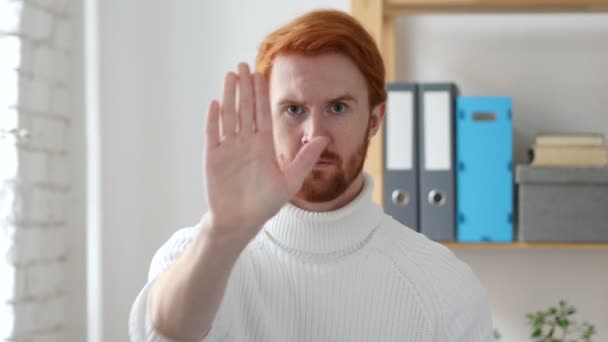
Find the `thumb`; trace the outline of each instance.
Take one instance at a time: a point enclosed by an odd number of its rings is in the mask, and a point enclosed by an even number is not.
[[[324,149],[326,148],[330,140],[328,137],[316,137],[312,139],[302,147],[294,159],[284,171],[285,176],[287,180],[288,189],[290,197],[294,195],[301,187],[304,180],[316,163]]]

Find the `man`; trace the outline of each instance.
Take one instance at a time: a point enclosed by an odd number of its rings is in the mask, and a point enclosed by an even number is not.
[[[385,109],[384,68],[380,53],[372,38],[352,17],[338,11],[316,11],[300,17],[269,35],[261,45],[256,62],[257,73],[251,74],[246,64],[239,64],[238,74],[226,74],[222,102],[212,101],[208,113],[206,133],[206,191],[209,208],[197,227],[177,231],[153,258],[147,284],[136,299],[131,312],[130,333],[133,341],[421,341],[457,341],[470,342],[491,340],[491,320],[484,290],[469,268],[444,247],[399,224],[372,202],[373,181],[362,169],[369,141],[380,128]]]

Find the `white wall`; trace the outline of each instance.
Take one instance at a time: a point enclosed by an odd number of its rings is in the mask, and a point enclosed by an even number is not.
[[[103,256],[103,341],[127,341],[127,316],[131,303],[144,283],[152,254],[178,227],[194,224],[205,209],[202,188],[202,136],[205,113],[209,100],[219,96],[224,73],[243,61],[253,63],[258,43],[266,33],[296,15],[313,8],[328,7],[349,10],[350,0],[314,1],[146,1],[102,0],[100,4],[100,41],[103,228],[101,244]],[[577,27],[578,36],[573,36],[554,19],[536,25],[535,29],[510,37],[508,29],[487,18],[484,24],[467,23],[466,16],[457,22],[444,18],[399,22],[403,32],[398,35],[407,45],[399,44],[400,55],[405,48],[415,50],[414,59],[399,64],[398,74],[421,80],[437,78],[457,80],[464,93],[511,93],[527,101],[516,100],[516,113],[526,113],[527,122],[517,117],[516,137],[528,144],[532,128],[539,127],[539,115],[545,115],[560,128],[572,124],[566,114],[556,114],[561,106],[546,99],[566,98],[562,104],[588,121],[579,125],[599,128],[607,134],[608,120],[593,113],[606,104],[597,102],[605,92],[607,79],[597,70],[605,70],[606,52],[598,45],[607,38],[603,17],[590,21],[580,15],[562,26]],[[607,276],[599,274],[607,260],[608,252],[554,251],[468,251],[456,253],[471,264],[489,290],[497,326],[504,334],[503,341],[525,341],[525,325],[519,320],[528,309],[536,309],[563,298],[569,299],[580,308],[586,319],[595,321],[606,337],[608,323],[600,313],[600,304],[607,304]],[[490,59],[505,58],[509,77],[492,82],[492,69],[480,62],[480,50],[486,54],[506,44],[516,45],[521,48]],[[545,84],[545,78],[563,78],[558,84],[570,84],[576,95],[566,89],[543,93],[544,98],[533,98],[530,94]],[[565,73],[558,62],[549,63],[560,56],[578,67],[590,82],[582,82],[578,72]],[[493,27],[482,31],[490,37],[506,37],[507,42],[488,44],[474,33],[474,24],[482,28]],[[587,281],[566,281],[560,270],[563,264],[568,274],[586,277]],[[475,38],[469,50],[449,35],[459,33],[459,38]],[[596,49],[592,55],[575,53],[581,44]],[[507,17],[509,23],[520,23],[522,16]],[[404,31],[412,28],[418,29],[413,36]],[[517,154],[520,161],[522,148],[520,143]],[[536,58],[531,65],[528,56]]]
[[[2,140],[4,147],[16,144],[17,165],[3,154],[2,167],[10,167],[1,175],[6,177],[12,166],[17,166],[17,173],[0,181],[0,201],[3,205],[0,221],[3,238],[9,238],[9,250],[2,254],[0,262],[11,268],[16,279],[1,279],[2,285],[14,283],[14,293],[2,298],[4,331],[0,332],[0,339],[9,341],[64,341],[77,329],[78,319],[73,320],[72,309],[80,305],[74,299],[80,284],[71,280],[82,277],[72,274],[79,256],[72,248],[72,238],[83,234],[85,226],[74,224],[70,208],[79,211],[74,204],[72,165],[74,157],[70,138],[78,126],[79,114],[71,105],[73,99],[72,66],[76,53],[73,37],[74,22],[79,20],[78,13],[73,13],[74,1],[0,1],[2,16],[0,27],[0,41],[2,45],[2,81],[0,113],[5,121],[29,132],[29,139],[22,139],[15,144],[12,139]]]
[[[320,6],[349,10],[349,1],[201,1],[145,1],[99,0],[100,28],[100,91],[102,151],[102,217],[103,289],[100,294],[104,303],[103,316],[103,341],[127,341],[127,326],[128,312],[134,298],[145,282],[149,263],[154,252],[179,227],[195,224],[205,209],[202,188],[202,148],[205,111],[211,99],[219,96],[225,72],[235,69],[239,61],[253,63],[258,43],[266,33],[298,14]]]
[[[72,25],[71,37],[73,44],[69,77],[71,86],[71,100],[69,104],[74,114],[71,123],[71,133],[68,141],[71,158],[70,172],[71,192],[68,209],[68,215],[71,233],[68,237],[67,244],[70,257],[67,264],[66,280],[69,295],[67,299],[66,310],[66,319],[69,323],[65,338],[69,342],[86,341],[87,331],[87,311],[86,244],[87,225],[86,218],[86,146],[85,126],[86,122],[84,96],[84,54],[83,45],[84,41],[83,18],[83,0],[75,0],[70,2],[71,7]]]
[[[456,81],[463,95],[487,95],[512,96],[514,105],[514,121],[515,159],[517,163],[526,163],[526,151],[537,131],[593,131],[601,133],[608,137],[608,14],[556,14],[550,15],[443,15],[406,17],[398,19],[397,50],[397,80],[434,81]],[[599,331],[594,341],[608,341],[608,316],[605,308],[608,304],[608,250],[592,251],[574,250],[456,250],[456,254],[470,264],[488,289],[496,326],[502,333],[504,341],[529,341],[529,333],[524,314],[558,304],[559,299],[565,299],[578,308],[580,319],[594,322]]]
[[[169,52],[171,11],[164,2],[122,1],[99,1],[99,24],[101,159],[101,246],[102,268],[101,279],[102,333],[101,341],[127,341],[127,319],[130,306],[137,291],[144,283],[152,252],[176,225],[176,215],[175,170],[172,166],[174,154],[181,154],[175,142],[175,119],[179,114],[172,110],[173,94],[172,90],[173,80],[169,70],[173,67]]]

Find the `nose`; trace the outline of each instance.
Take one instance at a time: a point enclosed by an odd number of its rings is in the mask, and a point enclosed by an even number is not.
[[[323,121],[324,116],[318,111],[314,110],[311,113],[302,124],[302,144],[308,143],[312,138],[320,136],[329,136],[326,131],[326,126]]]

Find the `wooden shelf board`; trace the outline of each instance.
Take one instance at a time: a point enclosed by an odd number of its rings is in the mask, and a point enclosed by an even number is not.
[[[561,13],[592,12],[608,12],[608,0],[496,0],[388,0],[386,4],[386,13],[390,15],[409,14],[440,13]]]
[[[562,242],[558,243],[554,242],[524,242],[502,243],[470,243],[448,242],[444,242],[443,244],[449,248],[460,249],[560,249],[583,250],[608,250],[608,242],[604,243],[586,243]]]

